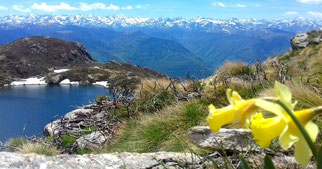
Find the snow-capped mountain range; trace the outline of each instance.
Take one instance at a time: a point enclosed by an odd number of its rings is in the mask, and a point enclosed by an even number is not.
[[[254,18],[248,19],[238,19],[234,18],[230,19],[196,18],[191,19],[179,18],[145,18],[141,17],[76,15],[72,16],[54,15],[31,15],[19,16],[13,15],[0,17],[0,45],[12,42],[18,39],[30,36],[47,36],[68,41],[76,41],[82,43],[94,59],[99,62],[104,63],[113,60],[124,62],[128,62],[142,66],[145,66],[157,71],[162,72],[174,77],[185,77],[188,72],[203,73],[197,77],[207,77],[216,69],[227,61],[243,61],[247,63],[252,63],[265,60],[267,57],[285,53],[290,49],[290,40],[296,33],[314,30],[322,30],[322,20],[311,20],[303,18],[284,19],[271,21],[263,20],[258,20]]]
[[[56,15],[39,15],[32,14],[23,16],[13,15],[0,17],[0,29],[11,29],[34,25],[42,26],[55,24],[64,26],[69,25],[85,27],[95,27],[115,29],[117,30],[150,28],[157,29],[176,29],[193,30],[211,32],[223,31],[229,33],[232,31],[247,30],[276,29],[293,32],[301,32],[311,30],[322,30],[322,20],[311,20],[303,18],[283,19],[270,21],[264,20],[258,20],[254,18],[248,19],[237,19],[235,18],[223,20],[222,19],[202,18],[201,17],[192,19],[176,18],[151,18],[137,17],[115,16],[110,16],[76,15],[72,16]]]

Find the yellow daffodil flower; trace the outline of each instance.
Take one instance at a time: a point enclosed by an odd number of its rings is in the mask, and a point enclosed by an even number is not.
[[[244,100],[242,99],[238,93],[234,91],[232,93],[231,89],[228,89],[226,93],[228,101],[229,101],[230,105],[222,108],[220,109],[216,109],[215,106],[211,105],[209,107],[209,113],[208,120],[210,129],[215,132],[218,132],[222,126],[231,123],[235,121],[240,125],[243,126],[246,120],[252,113],[257,111],[257,106],[256,108],[255,103],[256,99]]]
[[[295,143],[296,143],[294,156],[299,163],[303,165],[307,165],[312,155],[311,151],[303,136],[294,122],[284,109],[279,105],[275,103],[263,100],[257,100],[255,104],[259,107],[267,111],[274,113],[277,116],[270,118],[264,118],[260,112],[251,117],[251,126],[252,132],[254,139],[260,146],[264,147],[268,147],[273,139],[279,137],[279,142],[282,148],[287,149],[291,147]],[[311,122],[316,112],[321,110],[322,106],[314,109],[307,109],[299,111],[294,112],[294,108],[296,104],[291,102],[292,96],[290,90],[286,86],[276,82],[274,88],[275,96],[289,108],[293,112],[296,117],[305,128],[309,134],[313,142],[315,141],[319,131],[317,125]]]

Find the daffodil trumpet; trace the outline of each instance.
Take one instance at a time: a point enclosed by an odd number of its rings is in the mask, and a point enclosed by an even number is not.
[[[278,100],[277,103],[286,111],[298,128],[303,136],[305,140],[309,146],[313,155],[316,160],[318,159],[318,153],[316,148],[310,136],[307,131],[306,131],[304,127],[299,120],[294,114],[282,101]],[[313,113],[313,115],[312,120],[314,116],[322,112],[322,106],[321,106],[311,109]]]
[[[218,132],[222,126],[232,123],[238,124],[240,126],[244,126],[245,122],[249,116],[253,113],[257,111],[258,107],[255,105],[256,99],[252,99],[246,100],[242,99],[240,95],[235,91],[230,90],[232,89],[227,89],[226,95],[230,105],[216,110],[215,106],[211,105],[209,107],[209,113],[208,120],[210,129],[215,132]]]

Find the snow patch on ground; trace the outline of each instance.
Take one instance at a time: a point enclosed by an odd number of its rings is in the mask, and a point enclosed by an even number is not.
[[[62,81],[61,80],[60,85],[79,85],[79,82],[72,82],[68,79],[66,79]]]
[[[10,84],[12,86],[27,85],[47,85],[47,83],[45,81],[45,77],[37,78],[38,77],[33,77],[31,78],[24,79],[17,81],[15,81]]]
[[[4,85],[7,86],[12,86],[29,85],[47,85],[47,83],[45,81],[45,77],[39,77],[41,78],[34,77],[30,77],[32,78],[22,79],[18,81],[14,81],[9,84]],[[79,85],[79,82],[75,81],[71,81],[68,79],[66,79],[62,81],[61,80],[60,85]],[[106,81],[99,81],[94,83],[91,85],[102,86],[107,88],[108,86],[108,82]]]
[[[62,73],[67,71],[71,69],[58,69],[53,71],[55,72],[53,73]]]
[[[108,82],[106,81],[98,81],[92,84],[95,85],[102,86],[107,88],[108,86]]]

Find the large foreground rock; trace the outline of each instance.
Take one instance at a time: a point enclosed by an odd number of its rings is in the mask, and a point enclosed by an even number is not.
[[[218,133],[213,133],[208,126],[196,126],[191,129],[189,133],[189,137],[192,142],[202,148],[217,151],[225,150],[226,151],[231,152],[240,151],[238,152],[255,151],[260,151],[260,147],[256,145],[252,138],[251,132],[249,130],[241,129],[226,129],[222,128]]]
[[[63,155],[52,157],[30,154],[25,155],[21,154],[4,152],[0,152],[0,169],[16,169],[20,168],[41,169],[49,168],[47,169],[76,169],[80,168],[93,169],[124,169],[122,168],[131,169],[156,168],[162,168],[159,161],[173,159],[185,161],[190,160],[191,162],[191,155],[187,155],[182,153],[167,153],[163,152],[157,153],[147,153],[143,154],[133,153],[108,154],[92,155]]]
[[[159,169],[166,168],[170,169],[177,168],[194,168],[192,169],[211,168],[215,167],[213,162],[216,162],[221,168],[225,168],[225,158],[215,153],[206,158],[198,157],[189,153],[174,153],[168,152],[146,153],[138,154],[140,153],[115,153],[111,154],[85,155],[61,155],[52,157],[33,154],[22,154],[6,152],[0,152],[0,169],[53,169],[125,169]],[[295,161],[293,157],[285,156],[276,156],[272,158],[277,169],[288,169],[301,168]],[[251,166],[262,166],[264,155],[250,155],[246,158]],[[238,168],[237,165],[240,167],[238,163],[238,156],[231,159],[232,163]],[[306,169],[313,169],[315,165],[309,164]],[[208,160],[210,156],[213,160]]]

